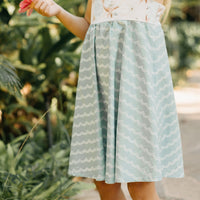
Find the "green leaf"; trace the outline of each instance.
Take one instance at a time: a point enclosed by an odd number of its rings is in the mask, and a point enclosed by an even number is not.
[[[21,95],[20,91],[21,87],[21,84],[19,79],[16,73],[16,71],[14,67],[9,61],[4,58],[5,57],[0,56],[0,89],[1,89],[8,92],[13,95],[17,96],[17,97]]]
[[[0,140],[0,155],[4,153],[6,149],[6,147],[4,143],[2,143],[4,142]]]
[[[8,171],[13,174],[17,173],[15,171],[15,164],[14,153],[12,148],[10,144],[8,144],[7,147],[7,163]]]
[[[52,42],[49,30],[47,27],[42,28],[39,32],[40,35],[41,33],[42,38],[42,46],[41,50],[39,54],[39,63],[42,63],[49,55],[48,56],[49,52],[50,47],[51,49],[52,43]]]
[[[52,182],[53,185],[51,187],[40,194],[35,196],[33,199],[36,200],[46,199],[58,188],[61,183],[62,182],[57,181],[59,182],[53,183]]]
[[[28,199],[33,198],[37,193],[38,195],[38,191],[39,193],[43,184],[42,182],[40,183],[34,187],[32,189],[29,193],[26,193],[28,194],[24,196],[24,199]]]

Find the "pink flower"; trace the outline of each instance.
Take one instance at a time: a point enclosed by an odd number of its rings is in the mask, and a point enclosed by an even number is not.
[[[20,8],[18,12],[21,13],[28,11],[27,12],[27,16],[30,16],[33,11],[33,4],[32,0],[24,0],[20,2],[19,6]]]

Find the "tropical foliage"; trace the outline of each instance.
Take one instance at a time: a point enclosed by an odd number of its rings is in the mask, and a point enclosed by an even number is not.
[[[81,182],[74,182],[72,177],[67,174],[68,168],[68,162],[70,147],[70,138],[72,126],[72,119],[74,108],[74,102],[76,91],[80,53],[82,41],[76,37],[66,29],[54,18],[46,18],[41,16],[35,12],[29,17],[24,14],[17,14],[19,1],[0,1],[0,8],[0,90],[0,161],[1,165],[0,170],[0,199],[18,199],[22,200],[29,199],[68,199],[82,189],[87,189],[94,188],[94,184],[84,184]],[[65,8],[76,15],[83,15],[85,7],[85,3],[81,1],[71,1],[63,2],[59,1],[60,5],[65,3]]]
[[[0,57],[0,86],[1,90],[7,91],[11,94],[16,95],[20,95],[20,91],[21,85],[18,77],[16,73],[16,70],[11,63],[1,56]]]
[[[175,86],[181,82],[183,82],[186,76],[185,75],[186,70],[189,69],[196,68],[200,66],[200,45],[199,47],[200,37],[199,33],[200,31],[200,1],[196,0],[181,0],[183,1],[176,0],[172,0],[172,7],[170,11],[167,23],[163,27],[166,37],[166,42],[168,51],[173,80]]]
[[[0,140],[0,161],[1,165],[0,176],[0,199],[13,199],[28,200],[32,199],[36,200],[49,199],[55,200],[68,199],[76,194],[81,190],[86,189],[94,189],[94,185],[81,182],[76,182],[72,181],[72,177],[68,176],[67,172],[68,170],[69,144],[67,132],[64,134],[62,134],[62,140],[55,145],[46,152],[46,136],[44,130],[38,130],[35,134],[31,135],[31,139],[26,144],[22,152],[19,155],[19,148],[21,144],[25,139],[26,135],[21,136],[13,140],[11,143],[5,144]]]

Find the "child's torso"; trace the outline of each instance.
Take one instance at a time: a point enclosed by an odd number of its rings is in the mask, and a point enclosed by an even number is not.
[[[160,23],[160,17],[164,11],[165,10],[165,6],[158,2],[154,0],[93,0],[92,2],[91,19],[91,24],[108,21],[115,20],[133,20],[146,22],[153,23]]]

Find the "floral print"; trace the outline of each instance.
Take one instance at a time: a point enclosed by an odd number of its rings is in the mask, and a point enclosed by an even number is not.
[[[154,0],[93,0],[92,4],[91,19],[91,23],[97,23],[105,21],[115,20],[120,19],[135,20],[147,22],[152,23],[160,23],[160,17],[163,13],[165,9],[164,5]]]
[[[118,7],[119,9],[119,0],[114,1],[116,0],[105,1],[107,0],[102,0],[102,4],[105,11],[108,12],[108,17],[109,15],[112,19],[112,14],[113,10],[117,9]]]

